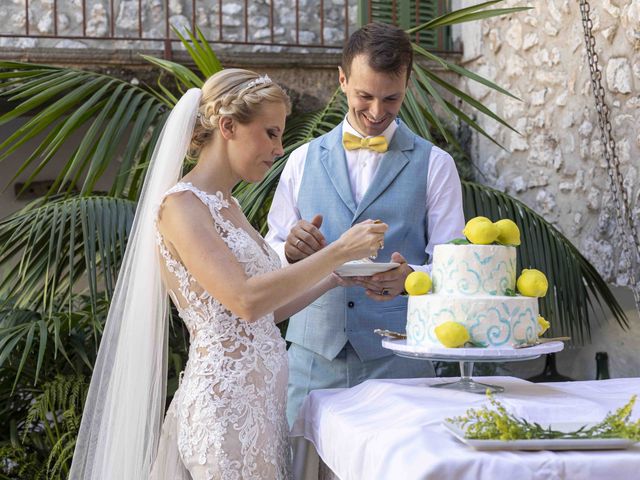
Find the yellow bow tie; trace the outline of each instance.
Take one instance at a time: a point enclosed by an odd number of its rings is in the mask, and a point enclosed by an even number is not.
[[[388,149],[388,145],[384,136],[379,136],[366,138],[362,138],[347,132],[343,133],[343,144],[346,150],[352,150],[364,148],[380,153],[385,153]]]

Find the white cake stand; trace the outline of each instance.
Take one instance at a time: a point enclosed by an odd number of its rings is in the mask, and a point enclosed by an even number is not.
[[[393,351],[398,356],[415,359],[454,362],[459,362],[461,374],[460,381],[434,384],[430,387],[445,388],[472,393],[485,394],[488,389],[493,393],[499,393],[504,391],[503,387],[476,382],[472,379],[472,375],[474,362],[509,362],[536,359],[542,355],[561,351],[564,347],[564,343],[559,340],[525,348],[502,347],[496,348],[456,348],[417,346],[407,345],[406,339],[394,339],[386,338],[381,341],[383,347]]]

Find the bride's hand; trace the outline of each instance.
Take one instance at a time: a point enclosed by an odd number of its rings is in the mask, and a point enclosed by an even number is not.
[[[384,246],[384,233],[388,230],[388,225],[379,221],[367,220],[355,225],[345,232],[336,242],[342,249],[346,257],[346,261],[355,260],[367,257],[371,257],[375,258],[379,249]]]

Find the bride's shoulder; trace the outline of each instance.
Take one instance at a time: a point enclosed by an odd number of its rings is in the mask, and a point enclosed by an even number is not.
[[[187,189],[179,189],[171,188],[164,196],[159,206],[157,219],[158,225],[161,230],[175,226],[183,227],[187,224],[191,224],[200,222],[204,219],[210,219],[210,213],[208,207],[193,190]]]

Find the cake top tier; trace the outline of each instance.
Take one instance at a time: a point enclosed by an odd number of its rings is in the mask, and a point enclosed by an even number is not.
[[[432,274],[434,292],[437,294],[474,296],[479,295],[504,295],[514,291],[516,286],[516,247],[497,245],[464,245],[444,244],[435,246],[434,250]]]

